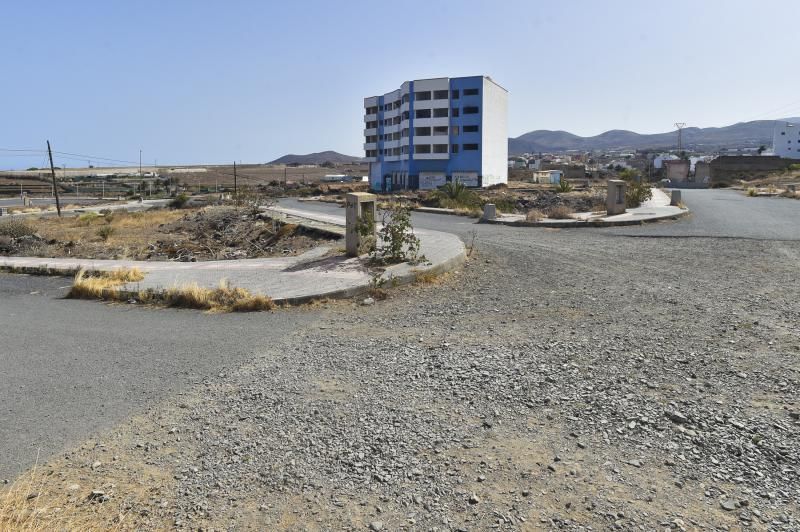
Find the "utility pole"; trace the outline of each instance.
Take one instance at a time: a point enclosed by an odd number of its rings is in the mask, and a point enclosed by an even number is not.
[[[682,130],[686,125],[687,124],[682,122],[678,122],[674,124],[676,126],[678,134],[678,149],[679,153],[683,151],[682,140]]]
[[[48,153],[51,171],[52,180],[54,195],[55,197],[58,216],[61,217],[61,213],[60,202],[56,181],[56,177],[54,168],[51,148],[49,140],[47,142]]]
[[[140,148],[139,153],[139,176],[141,179],[142,175],[142,151]]]
[[[286,186],[287,180],[287,169],[285,165],[284,167],[284,186]]]
[[[237,170],[236,163],[234,160],[233,164],[234,180],[234,197],[238,205],[238,199],[237,178]]]

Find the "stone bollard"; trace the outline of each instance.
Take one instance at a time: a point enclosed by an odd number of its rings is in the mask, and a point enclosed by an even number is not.
[[[376,196],[372,193],[358,192],[356,193],[347,193],[346,198],[346,252],[348,256],[355,257],[361,254],[363,244],[367,244],[370,239],[373,243],[376,239]],[[368,228],[371,226],[371,234],[362,234],[365,227]]]
[[[484,210],[482,218],[484,220],[494,220],[497,216],[496,209],[496,205],[488,203],[484,205]]]
[[[625,181],[621,180],[608,180],[607,201],[607,216],[615,215],[625,213],[626,211],[625,199],[626,185]]]
[[[23,206],[28,208],[31,204],[31,200],[27,193],[23,191],[22,198]]]
[[[670,205],[673,206],[678,206],[681,202],[681,191],[679,190],[672,190],[671,192],[671,196]]]

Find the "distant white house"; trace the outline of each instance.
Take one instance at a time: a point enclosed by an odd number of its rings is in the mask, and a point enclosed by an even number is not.
[[[679,157],[673,154],[665,153],[667,154],[660,154],[656,156],[653,160],[653,169],[659,169],[663,168],[663,161],[668,160],[677,160]]]
[[[529,159],[528,162],[528,169],[535,170],[539,170],[541,167],[541,163],[542,163],[541,159]]]
[[[534,182],[541,184],[558,184],[561,180],[563,176],[563,171],[559,170],[538,170],[533,172],[533,176]]]
[[[773,150],[775,155],[784,158],[800,159],[800,124],[782,121],[776,121],[773,134]]]

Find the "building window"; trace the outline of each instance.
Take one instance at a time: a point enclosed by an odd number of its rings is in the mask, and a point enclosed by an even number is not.
[[[414,132],[415,136],[430,136],[431,134],[431,128],[429,127],[416,127]]]
[[[422,101],[431,100],[431,92],[429,91],[423,91],[419,92],[415,92],[414,94],[415,100]]]
[[[452,108],[451,112],[451,116],[454,117],[459,117],[460,113],[459,112],[459,108]]]
[[[373,121],[371,122],[367,122],[367,129],[374,129],[378,127],[378,123],[377,121]]]
[[[446,144],[437,144],[433,145],[433,153],[442,154],[444,154],[448,153],[448,145]]]
[[[431,116],[431,110],[429,109],[419,109],[415,111],[415,118],[419,119],[426,118],[430,118]]]
[[[467,106],[469,107],[464,107],[463,110],[465,115],[472,114],[478,114],[480,109],[476,106]]]
[[[401,154],[406,155],[409,153],[409,146],[402,146],[401,149]]]
[[[433,128],[433,134],[436,135],[447,135],[448,133],[448,126],[437,126]]]
[[[406,111],[402,113],[402,120],[409,120],[410,116],[410,115],[409,111]]]
[[[414,153],[417,154],[430,154],[431,152],[431,145],[423,144],[419,145],[415,145],[414,148]]]
[[[782,134],[780,135],[785,135],[785,131],[780,133]]]
[[[438,90],[434,91],[433,96],[435,100],[447,99],[449,91],[447,90]]]
[[[479,95],[479,89],[475,88],[470,88],[472,89],[464,89],[464,91],[463,91],[465,96],[470,96]]]
[[[402,103],[404,104],[409,102],[410,100],[410,95],[408,94],[404,94],[402,97]]]
[[[451,97],[453,99],[459,99],[460,95],[459,94],[459,90],[452,90]]]
[[[401,134],[403,138],[407,138],[409,135],[409,128],[404,128],[401,133]]]
[[[474,133],[479,131],[479,129],[478,125],[466,125],[464,126],[463,127],[464,133]]]
[[[459,154],[459,145],[457,144],[453,144],[451,147],[451,153],[457,154],[458,152]]]
[[[433,110],[433,116],[436,118],[443,118],[448,117],[448,108],[437,108]]]
[[[451,135],[459,135],[459,126],[452,126],[451,131]]]
[[[466,151],[476,151],[479,149],[478,144],[464,144],[463,146],[463,150]]]

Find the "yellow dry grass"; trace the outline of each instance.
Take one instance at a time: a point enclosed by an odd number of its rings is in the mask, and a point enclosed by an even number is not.
[[[65,500],[61,500],[49,491],[49,484],[46,476],[38,474],[36,466],[31,471],[22,476],[6,488],[0,492],[0,531],[29,532],[70,531],[77,530],[89,532],[111,530],[118,530],[120,526],[109,523],[108,516],[88,511],[84,508]]]
[[[231,286],[226,279],[222,279],[216,288],[206,288],[193,283],[172,287],[165,292],[161,298],[164,304],[170,307],[187,308],[217,312],[249,312],[271,310],[276,307],[271,298],[263,295],[253,294],[245,289]]]
[[[144,274],[137,268],[121,268],[112,271],[104,272],[99,272],[92,274],[83,269],[79,270],[75,277],[67,297],[78,299],[119,299],[119,294],[118,287],[127,283],[140,281],[144,278]]]
[[[129,213],[121,211],[114,212],[109,218],[88,213],[76,216],[41,218],[29,221],[44,238],[67,242],[95,241],[101,239],[97,232],[99,227],[109,226],[113,229],[107,241],[119,245],[133,247],[145,246],[152,241],[164,235],[158,234],[159,226],[179,220],[187,214],[188,210],[177,210],[157,209],[148,211]]]

